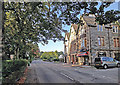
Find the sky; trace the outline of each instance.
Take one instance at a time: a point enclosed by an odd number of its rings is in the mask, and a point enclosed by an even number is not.
[[[54,41],[49,40],[49,43],[47,45],[43,46],[42,44],[38,43],[40,51],[49,52],[49,51],[53,51],[57,50],[58,52],[63,51],[64,53],[64,42],[62,41],[52,42]],[[106,9],[104,10],[107,11],[112,9],[115,10],[115,9],[118,10],[118,2],[116,2],[112,4]],[[64,25],[61,27],[69,32],[70,30],[70,25],[68,26],[69,25]],[[65,36],[65,33],[62,33],[63,36]],[[115,0],[118,1],[120,0]]]

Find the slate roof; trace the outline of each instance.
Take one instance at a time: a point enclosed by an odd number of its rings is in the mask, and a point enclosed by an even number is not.
[[[94,26],[96,22],[95,21],[95,17],[89,16],[83,16],[83,18],[85,21],[87,25],[93,25]]]
[[[83,16],[84,21],[85,21],[88,26],[97,26],[95,19],[95,17],[91,16]],[[108,28],[109,28],[111,24],[107,24],[107,25],[104,26]]]

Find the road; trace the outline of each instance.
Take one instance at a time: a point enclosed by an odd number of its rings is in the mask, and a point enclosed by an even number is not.
[[[118,68],[101,69],[97,69],[93,67],[88,66],[84,67],[73,67],[69,65],[62,63],[47,62],[40,60],[35,60],[31,63],[31,67],[30,65],[28,69],[27,80],[26,79],[25,83],[118,83]]]

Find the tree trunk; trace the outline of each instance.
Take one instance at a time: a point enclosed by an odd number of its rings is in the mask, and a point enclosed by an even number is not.
[[[17,53],[16,56],[17,60],[19,57],[19,48],[17,46],[16,53]]]
[[[27,58],[26,57],[26,51],[24,46],[23,50],[24,48],[23,55],[23,59]],[[25,38],[23,38],[23,44],[26,45]]]

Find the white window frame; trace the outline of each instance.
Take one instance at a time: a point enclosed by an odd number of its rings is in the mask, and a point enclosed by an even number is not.
[[[100,31],[103,31],[103,26],[101,24]]]
[[[98,37],[98,45],[101,46],[101,39],[102,38]]]
[[[97,25],[97,31],[100,31],[100,27],[101,26]]]
[[[118,26],[114,27],[116,28],[116,33],[118,33]]]
[[[118,26],[113,26],[112,29],[113,33],[118,33]],[[113,30],[114,30],[114,31],[113,32]]]

